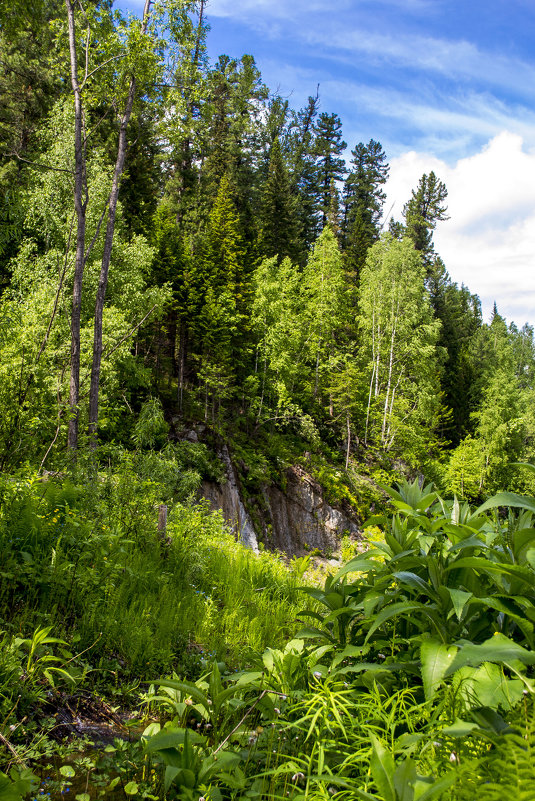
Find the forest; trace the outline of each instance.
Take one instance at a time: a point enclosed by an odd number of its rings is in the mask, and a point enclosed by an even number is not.
[[[319,86],[300,109],[265,85],[252,55],[208,57],[209,18],[206,0],[147,0],[141,17],[125,17],[107,0],[16,0],[0,16],[0,801],[72,794],[80,801],[133,798],[229,801],[236,799],[374,799],[378,801],[535,799],[534,625],[535,621],[535,344],[533,327],[504,320],[497,300],[489,323],[484,321],[478,296],[453,281],[432,240],[437,225],[448,225],[447,187],[433,171],[423,174],[395,220],[384,209],[389,165],[380,141],[345,143],[339,115],[323,110]],[[311,476],[332,506],[350,511],[359,524],[359,536],[343,536],[336,553],[276,553],[262,539],[263,487],[273,484],[284,493],[291,466]],[[204,482],[225,483],[224,449],[230,454],[245,505],[258,530],[259,554],[248,550],[201,497]],[[156,524],[163,504],[169,510],[165,528]]]

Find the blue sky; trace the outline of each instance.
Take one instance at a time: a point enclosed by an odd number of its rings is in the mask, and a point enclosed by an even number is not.
[[[335,3],[319,0],[212,0],[207,9],[212,28],[209,41],[211,53],[227,52],[232,55],[252,52],[269,87],[289,96],[300,107],[319,82],[322,110],[339,113],[348,145],[373,138],[380,140],[391,159],[410,149],[430,152],[450,162],[474,152],[501,130],[507,120],[516,132],[528,134],[535,146],[535,65],[532,58],[535,39],[535,15],[526,1],[436,0],[339,0]]]
[[[336,0],[211,0],[206,11],[211,28],[208,41],[210,55],[252,53],[269,88],[288,97],[292,106],[301,107],[320,83],[321,110],[339,114],[348,147],[371,138],[381,141],[391,165],[387,205],[396,217],[422,174],[433,169],[448,186],[450,221],[442,223],[436,234],[436,244],[453,278],[481,296],[487,317],[494,301],[510,321],[535,323],[535,5],[529,0]],[[117,6],[137,12],[141,3],[121,1]]]

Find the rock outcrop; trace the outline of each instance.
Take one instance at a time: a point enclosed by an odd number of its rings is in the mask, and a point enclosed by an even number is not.
[[[236,472],[229,455],[228,449],[225,445],[221,453],[221,458],[226,468],[226,482],[221,484],[207,481],[202,482],[202,496],[209,500],[212,509],[222,511],[224,518],[231,527],[239,540],[247,547],[258,553],[258,543],[253,523],[243,504],[238,484]]]
[[[356,521],[345,512],[330,505],[325,501],[322,486],[303,470],[295,466],[286,471],[285,491],[276,486],[267,486],[262,489],[267,508],[268,524],[264,533],[267,546],[287,553],[300,555],[316,549],[325,554],[331,553],[339,547],[341,537],[346,533],[358,537],[359,529]]]
[[[346,533],[359,538],[359,527],[356,517],[330,505],[325,500],[321,485],[301,468],[293,467],[286,471],[284,489],[272,484],[265,484],[261,489],[261,496],[255,504],[256,533],[251,516],[246,509],[241,495],[238,477],[226,446],[220,456],[226,465],[227,479],[226,483],[203,482],[202,493],[209,501],[213,509],[220,509],[225,519],[234,530],[243,543],[254,550],[258,550],[258,534],[269,549],[282,551],[289,555],[302,555],[316,549],[327,555],[337,550],[342,536]]]

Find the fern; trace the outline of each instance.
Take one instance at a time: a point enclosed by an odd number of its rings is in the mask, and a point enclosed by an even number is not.
[[[492,748],[477,763],[460,769],[459,784],[454,801],[472,801],[477,797],[478,801],[505,801],[510,798],[516,801],[535,801],[535,710],[533,701],[530,697],[519,710],[509,732],[500,737]]]

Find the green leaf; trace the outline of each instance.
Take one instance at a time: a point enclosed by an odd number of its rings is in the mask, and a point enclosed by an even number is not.
[[[331,610],[340,609],[344,604],[344,600],[343,596],[339,593],[335,592],[329,592],[325,597],[325,601]]]
[[[167,687],[173,689],[179,689],[184,695],[189,696],[208,710],[209,705],[207,696],[193,683],[167,679],[165,680],[163,679],[152,682],[157,686]]]
[[[181,768],[174,766],[167,765],[165,770],[164,783],[164,787],[166,794],[174,780],[178,775],[181,771]]]
[[[298,631],[297,636],[304,639],[315,639],[319,638],[330,642],[334,644],[336,642],[334,637],[328,634],[328,632],[319,629],[314,627],[307,627]]]
[[[200,735],[196,732],[180,728],[175,729],[165,729],[157,733],[149,739],[145,747],[146,752],[160,751],[178,747],[184,745],[186,734],[188,734],[189,741],[195,744],[200,744],[205,742],[205,738]]]
[[[61,775],[67,778],[71,778],[75,776],[75,772],[74,768],[70,765],[64,765],[60,767],[59,771]]]
[[[495,710],[485,707],[471,710],[470,714],[480,727],[484,729],[490,730],[494,733],[500,735],[508,731],[510,728],[508,724],[501,715],[498,714]]]
[[[473,535],[461,540],[452,546],[448,549],[448,553],[452,553],[469,548],[485,549],[488,547],[486,543],[482,541],[478,535]]]
[[[477,723],[465,721],[457,718],[453,724],[444,727],[442,730],[445,734],[454,738],[463,738],[471,734],[474,730],[478,728]]]
[[[393,779],[396,796],[396,801],[413,801],[414,792],[413,789],[413,784],[417,776],[416,767],[414,762],[411,758],[407,758],[397,766],[394,773]]]
[[[406,614],[413,611],[420,611],[430,617],[430,610],[423,604],[416,602],[397,602],[384,607],[377,615],[365,639],[366,643],[373,633],[388,620],[400,614]]]
[[[486,662],[477,668],[466,667],[461,668],[456,672],[453,680],[455,685],[459,687],[459,695],[464,698],[467,705],[472,706],[488,707],[495,710],[499,708],[509,711],[522,699],[524,684],[518,679],[509,679],[504,676],[502,668],[495,664]]]
[[[75,796],[76,801],[90,801],[91,797],[88,793],[80,793]]]
[[[11,778],[0,771],[0,801],[22,801],[32,790],[32,786],[39,783],[39,778],[28,769],[25,768],[21,769],[11,769]]]
[[[368,558],[358,557],[351,560],[336,573],[333,580],[336,581],[344,575],[351,572],[359,572],[366,573],[373,570],[379,570],[383,567],[381,563]]]
[[[465,592],[457,589],[447,588],[449,594],[451,598],[454,610],[458,620],[460,621],[464,608],[470,599],[472,598],[473,594],[469,592]]]
[[[517,601],[515,596],[494,595],[483,598],[473,598],[470,604],[477,604],[478,602],[505,614],[523,624],[528,630],[533,631],[533,625],[526,617],[526,611]],[[523,600],[521,595],[518,600]]]
[[[431,586],[420,577],[414,573],[409,571],[399,571],[392,574],[399,581],[404,584],[418,590],[424,594],[436,600],[438,598],[437,594]]]
[[[446,671],[444,677],[451,675],[461,667],[468,665],[476,667],[484,662],[509,663],[518,660],[526,665],[535,664],[535,652],[529,651],[506,637],[502,633],[497,633],[481,644],[466,643],[462,645]]]
[[[124,792],[128,795],[133,795],[137,794],[138,790],[138,785],[135,781],[131,781],[126,784],[124,788]]]
[[[531,587],[533,586],[533,572],[523,567],[492,562],[485,558],[479,557],[465,557],[456,560],[445,568],[446,571],[467,567],[471,567],[484,573],[489,574],[496,573],[506,575],[519,580]]]
[[[535,541],[535,528],[528,528],[513,532],[513,545],[516,558],[521,558],[524,552],[531,543]]]
[[[419,511],[424,511],[430,507],[434,502],[438,496],[437,491],[430,492],[431,493],[424,495],[416,505],[415,508]]]
[[[475,515],[480,514],[490,509],[493,509],[499,507],[513,507],[526,509],[535,513],[535,499],[522,496],[509,492],[501,492],[489,499],[481,506],[476,510]]]
[[[441,682],[445,676],[456,655],[458,649],[455,646],[449,647],[435,640],[425,640],[422,644],[420,653],[422,664],[422,677],[426,699],[429,700],[433,698]]]
[[[349,645],[344,648],[344,650],[336,654],[332,662],[332,669],[336,668],[339,664],[347,658],[361,658],[367,654],[370,648],[369,646],[357,646]]]
[[[395,766],[393,757],[385,748],[381,742],[377,739],[373,733],[369,733],[373,748],[370,763],[370,768],[374,782],[385,801],[396,801],[396,795],[393,780]]]
[[[431,801],[435,798],[444,798],[443,792],[458,780],[458,771],[451,770],[437,780],[427,789],[422,793],[416,793],[416,782],[415,785],[415,792],[414,801]]]

